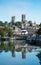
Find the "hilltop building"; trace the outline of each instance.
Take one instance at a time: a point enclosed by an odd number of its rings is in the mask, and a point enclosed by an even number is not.
[[[13,25],[15,22],[15,16],[12,16],[12,20],[11,21]]]
[[[9,23],[10,26],[13,26],[16,21],[16,19],[14,15],[13,17],[12,15],[11,20]]]
[[[23,13],[22,18],[22,23],[25,23],[26,19],[26,17]]]
[[[26,19],[26,15],[24,13],[22,16],[22,28],[26,28],[26,27],[27,23],[26,25],[27,20]]]
[[[27,21],[26,19],[26,15],[24,14],[22,14],[22,20],[21,21],[22,25],[21,23],[21,28],[20,28],[15,25],[16,21],[15,20],[15,16],[12,16],[12,20],[11,20],[10,24],[13,29],[15,29],[15,32],[18,34],[22,31],[23,34],[24,30],[28,32],[29,35],[36,34],[36,32],[39,28],[39,26],[37,26],[37,25],[34,21],[34,23],[31,21]],[[22,30],[21,31],[21,29],[22,29]]]

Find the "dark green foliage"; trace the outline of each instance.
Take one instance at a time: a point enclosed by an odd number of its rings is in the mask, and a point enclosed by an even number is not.
[[[21,22],[20,22],[16,22],[15,25],[19,27],[20,29],[22,24]]]
[[[4,24],[1,20],[0,22],[0,26],[4,26]]]
[[[13,35],[13,31],[9,26],[5,26],[5,30],[8,35],[8,36],[12,37]]]
[[[37,34],[41,35],[41,22],[39,26],[40,26],[40,27],[38,31],[37,30]]]
[[[2,38],[3,37],[6,35],[6,32],[3,30],[0,30],[0,34]]]
[[[41,27],[41,22],[39,26]]]
[[[39,28],[39,31],[38,29],[37,34],[41,35],[41,28]]]

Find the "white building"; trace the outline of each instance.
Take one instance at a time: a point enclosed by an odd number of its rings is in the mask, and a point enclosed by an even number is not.
[[[28,34],[28,31],[26,29],[22,29],[21,32],[21,34]]]

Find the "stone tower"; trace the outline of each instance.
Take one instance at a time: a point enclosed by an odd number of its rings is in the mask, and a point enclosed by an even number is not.
[[[25,23],[26,19],[26,17],[23,13],[22,18],[22,23]]]
[[[15,16],[12,16],[12,21],[11,21],[13,25],[15,22]]]

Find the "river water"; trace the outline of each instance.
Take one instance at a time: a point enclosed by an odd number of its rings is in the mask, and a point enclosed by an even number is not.
[[[0,42],[0,65],[41,65],[41,47],[35,46],[31,46],[19,47],[18,49],[18,46],[20,46],[17,42],[17,45],[13,43],[6,41],[2,42]],[[14,42],[15,42],[15,41],[14,40]],[[22,41],[22,43],[23,43],[23,42]],[[17,47],[17,48],[16,49],[16,47]]]

